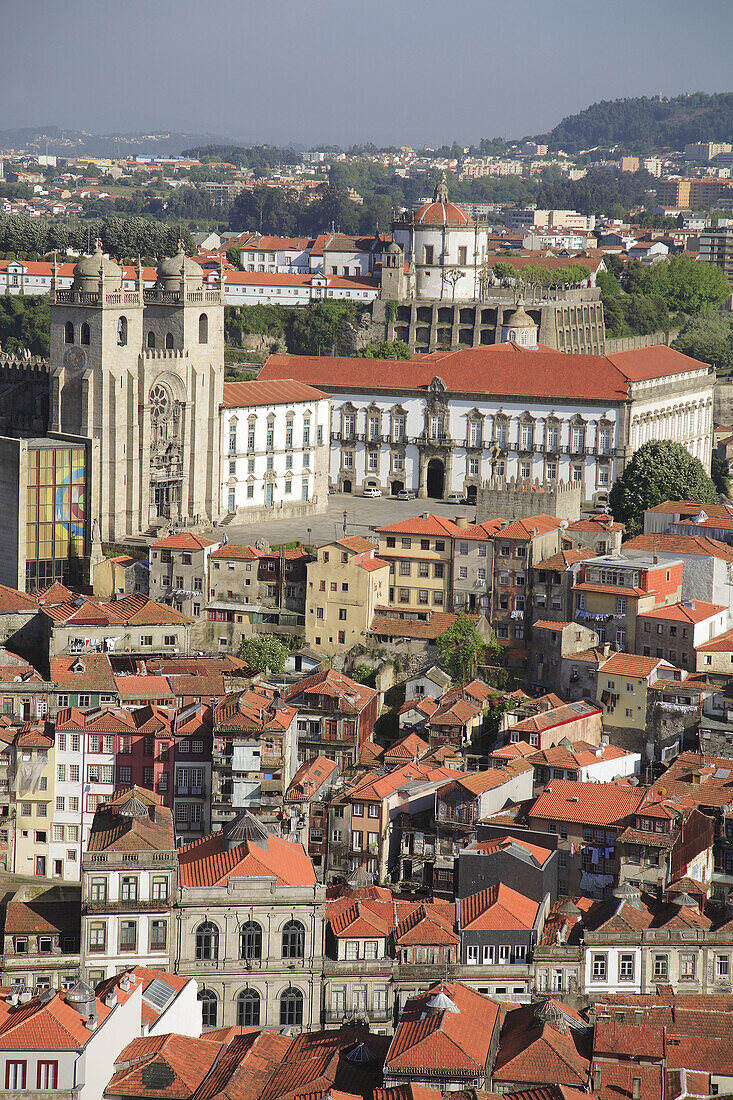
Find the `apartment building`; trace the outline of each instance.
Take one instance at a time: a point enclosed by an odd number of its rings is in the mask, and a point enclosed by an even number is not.
[[[94,985],[128,967],[151,965],[164,970],[172,968],[173,933],[170,910],[177,890],[178,863],[171,813],[152,792],[134,787],[111,799],[96,811],[82,862],[82,896],[83,904],[81,960],[86,980]]]
[[[183,532],[160,539],[151,544],[149,556],[149,588],[151,597],[157,601],[172,607],[193,620],[199,619],[207,600],[206,590],[210,554],[219,547],[219,542],[188,532]]]
[[[523,519],[517,519],[503,527],[495,536],[494,559],[494,571],[490,620],[499,641],[512,648],[524,651],[527,647],[533,613],[533,567],[559,551],[562,532],[562,521],[555,517],[539,514]]]
[[[591,549],[575,549],[562,549],[533,566],[531,587],[536,614],[543,620],[555,620],[559,622],[567,622],[572,618],[574,601],[572,589],[578,578],[581,563],[595,555]]]
[[[428,513],[378,528],[379,542],[379,557],[389,563],[390,569],[388,604],[412,610],[427,610],[433,608],[449,611],[451,607],[453,558],[453,538],[469,528],[466,522],[461,529],[458,523],[444,517]]]
[[[637,619],[640,614],[662,606],[679,602],[682,583],[683,565],[679,558],[662,564],[652,558],[628,557],[624,555],[605,555],[591,559],[582,564],[577,582],[572,587],[575,600],[575,619],[595,630],[601,644],[607,641],[622,651],[634,652],[637,644]]]
[[[329,656],[357,645],[363,645],[377,609],[388,601],[390,564],[378,555],[374,544],[359,536],[350,536],[319,547],[315,559],[307,564],[307,587],[305,603],[305,631],[307,645]]]
[[[11,857],[8,867],[16,874],[45,878],[58,871],[57,866],[51,864],[50,847],[51,827],[53,819],[55,791],[55,747],[53,726],[48,721],[37,723],[26,722],[13,737],[9,775],[10,784],[15,794],[15,814]]]
[[[726,606],[688,598],[678,603],[640,613],[637,620],[637,632],[636,650],[646,656],[664,657],[677,667],[695,672],[698,659],[697,648],[727,633],[729,628],[730,612]]]
[[[283,699],[291,706],[297,708],[297,746],[298,760],[301,764],[317,755],[322,755],[337,762],[342,774],[360,763],[362,747],[372,739],[378,712],[378,693],[375,689],[358,683],[342,673],[329,669],[301,680],[283,691]]]
[[[221,825],[229,821],[244,809],[275,811],[279,807],[297,769],[297,707],[281,699],[281,693],[269,685],[259,682],[255,687],[227,694],[214,708],[214,740],[211,805],[212,823]]]

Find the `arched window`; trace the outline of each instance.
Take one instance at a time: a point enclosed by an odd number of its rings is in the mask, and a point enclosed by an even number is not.
[[[282,994],[280,1000],[280,1026],[302,1024],[303,1016],[303,995],[300,990],[291,987],[285,990]]]
[[[172,333],[168,332],[165,338],[165,346],[166,350],[172,350],[174,347],[174,339]]]
[[[81,326],[80,335],[80,341],[82,345],[90,345],[90,328],[88,323],[84,322]]]
[[[208,318],[206,314],[202,313],[199,319],[199,344],[208,344]]]
[[[196,960],[203,960],[214,961],[218,959],[219,930],[212,922],[204,922],[197,927],[196,932]]]
[[[262,930],[259,924],[253,921],[250,921],[243,925],[240,932],[240,959],[257,960],[261,959],[262,939]]]
[[[303,959],[304,955],[304,942],[305,930],[303,925],[299,921],[291,920],[284,925],[282,933],[282,957],[285,959]]]
[[[260,996],[255,990],[245,989],[238,994],[236,1010],[236,1022],[238,1027],[255,1027],[259,1025],[260,1021]]]
[[[65,325],[65,343],[70,344],[74,344],[74,326],[72,322],[68,321]]]
[[[218,1004],[216,995],[213,991],[206,989],[201,989],[198,993],[198,999],[201,1003],[202,1011],[202,1024],[204,1028],[213,1028],[217,1026]]]
[[[156,345],[156,341],[154,332],[149,331],[147,337],[147,347],[150,349],[155,349]]]
[[[122,316],[118,320],[117,328],[118,336],[118,346],[126,346],[128,334],[128,325],[126,317]]]

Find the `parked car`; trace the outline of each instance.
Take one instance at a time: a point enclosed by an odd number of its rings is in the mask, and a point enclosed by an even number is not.
[[[448,503],[460,504],[464,503],[464,499],[461,494],[456,492],[452,492],[445,498]]]
[[[415,499],[415,492],[410,490],[403,489],[399,491],[396,495],[396,499],[401,500],[410,501]]]
[[[381,489],[377,487],[371,487],[367,486],[363,491],[363,496],[372,498],[377,497],[381,497],[382,493]]]

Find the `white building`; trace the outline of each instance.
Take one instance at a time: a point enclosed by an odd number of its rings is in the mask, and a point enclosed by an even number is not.
[[[294,516],[323,510],[327,507],[329,448],[329,395],[297,381],[258,381],[225,383],[221,423],[222,436],[221,507],[224,512],[255,518],[266,515]]]
[[[296,379],[332,394],[330,483],[345,492],[358,492],[373,486],[390,493],[411,488],[420,497],[442,498],[451,492],[473,494],[483,481],[496,477],[580,483],[586,501],[605,500],[610,487],[636,449],[649,439],[678,440],[709,469],[711,453],[713,377],[708,367],[667,347],[652,347],[609,355],[570,355],[536,345],[536,327],[521,307],[507,321],[502,334],[505,343],[416,357],[401,364],[358,359],[272,355],[260,374],[260,380]]]

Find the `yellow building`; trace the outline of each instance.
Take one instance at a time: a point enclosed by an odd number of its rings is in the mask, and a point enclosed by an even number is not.
[[[427,514],[379,528],[379,557],[390,564],[389,591],[389,605],[412,610],[451,610],[453,539],[465,531],[450,519],[437,515]]]
[[[52,877],[49,862],[49,844],[54,813],[54,783],[55,769],[54,740],[50,724],[42,721],[34,724],[26,723],[17,734],[14,743],[13,776],[11,782],[15,797],[15,823],[12,854],[8,869],[19,875],[43,877]]]
[[[647,695],[649,687],[658,679],[671,679],[670,671],[674,671],[674,666],[661,659],[625,653],[615,653],[599,666],[597,677],[597,701],[602,705],[604,713],[604,727],[621,727],[625,729],[642,732],[646,730],[647,716]]]
[[[307,564],[306,615],[306,644],[329,656],[337,652],[365,642],[367,631],[377,608],[387,602],[389,585],[389,564],[377,557],[376,546],[360,536],[352,536],[318,547],[315,559]]]

